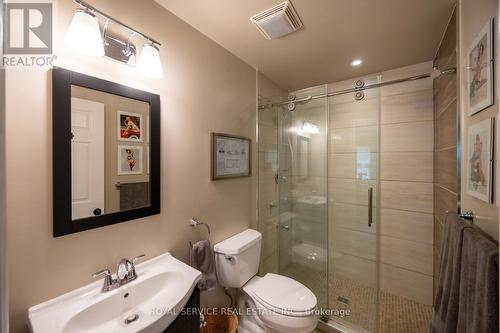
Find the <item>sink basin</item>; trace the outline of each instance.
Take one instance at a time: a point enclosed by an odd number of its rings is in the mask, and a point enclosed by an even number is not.
[[[70,333],[87,332],[163,332],[175,319],[187,302],[198,281],[201,277],[201,273],[176,259],[170,253],[166,253],[136,266],[138,278],[131,282],[112,291],[103,293],[101,289],[103,280],[98,281],[33,307],[28,310],[29,325],[32,332]]]

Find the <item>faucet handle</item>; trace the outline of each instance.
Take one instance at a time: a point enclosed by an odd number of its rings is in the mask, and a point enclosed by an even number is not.
[[[142,258],[145,257],[145,254],[141,254],[133,258],[131,264],[130,270],[128,274],[128,278],[131,280],[137,278],[137,275],[135,267],[135,263]]]
[[[142,255],[139,255],[133,258],[132,260],[132,264],[135,265],[136,261],[137,261],[146,256],[145,254],[140,254]]]
[[[94,273],[92,278],[96,278],[101,276],[104,275],[104,283],[102,289],[103,292],[106,292],[111,290],[113,286],[113,281],[112,276],[110,270],[106,268]]]
[[[106,268],[107,269],[103,269],[94,273],[92,276],[94,278],[101,277],[99,276],[105,275],[105,277],[107,276],[111,276],[111,274],[110,270]]]

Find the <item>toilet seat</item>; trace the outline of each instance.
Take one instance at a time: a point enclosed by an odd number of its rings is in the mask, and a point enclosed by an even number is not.
[[[278,274],[268,273],[263,278],[255,277],[248,282],[242,289],[252,297],[262,310],[270,311],[279,314],[296,317],[312,316],[316,307],[317,300],[314,294],[304,285],[292,279]]]
[[[269,273],[262,277],[254,276],[242,289],[252,303],[247,305],[256,309],[256,314],[262,324],[270,328],[275,332],[298,333],[311,332],[317,325],[318,317],[316,311],[316,297],[309,289],[300,283],[287,277],[275,274]]]

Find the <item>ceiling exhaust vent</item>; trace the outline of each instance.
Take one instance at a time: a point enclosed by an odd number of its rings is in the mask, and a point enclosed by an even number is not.
[[[277,5],[265,11],[255,15],[250,18],[250,21],[255,24],[261,33],[268,39],[275,39],[286,35],[302,28],[303,25],[298,15],[290,1],[285,2]]]

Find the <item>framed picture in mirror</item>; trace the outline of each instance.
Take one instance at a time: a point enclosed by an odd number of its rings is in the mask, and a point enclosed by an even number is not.
[[[60,68],[53,68],[53,208],[54,224],[53,233],[55,237],[157,214],[160,212],[160,96],[152,93]]]
[[[122,141],[141,142],[143,141],[143,135],[144,131],[143,128],[144,124],[143,119],[143,115],[139,113],[135,113],[122,111],[117,112],[118,117],[117,121],[118,127],[118,139]]]

